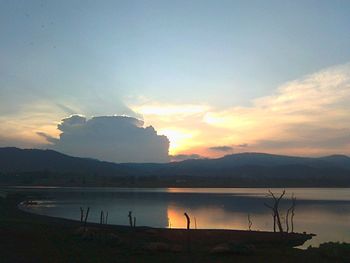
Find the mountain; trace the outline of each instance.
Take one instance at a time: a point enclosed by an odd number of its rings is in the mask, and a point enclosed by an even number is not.
[[[222,169],[249,166],[272,167],[292,165],[299,165],[317,168],[327,168],[331,167],[338,168],[350,169],[350,157],[343,155],[335,155],[317,158],[288,156],[261,153],[247,152],[248,153],[243,153],[227,155],[221,158],[215,159],[205,159],[187,160],[177,164],[180,166],[190,168],[200,167],[203,169]]]
[[[78,173],[97,173],[105,175],[123,174],[126,172],[121,165],[92,159],[75,157],[70,156],[51,150],[27,149],[20,149],[12,147],[5,148],[0,148],[0,172],[11,172],[15,173],[26,172],[45,171],[65,173],[65,172]]]
[[[318,158],[319,160],[324,161],[324,163],[336,166],[345,168],[346,169],[350,169],[350,159],[348,156],[344,155],[332,155],[330,156],[329,156]]]
[[[93,159],[73,157],[50,150],[7,148],[0,148],[0,184],[34,184],[65,185],[78,185],[131,186],[191,186],[224,187],[245,186],[249,187],[260,186],[266,187],[275,186],[350,186],[350,157],[343,155],[335,155],[316,158],[275,155],[263,153],[246,153],[234,154],[215,159],[200,159],[160,164],[150,163],[124,163],[120,164],[105,162]]]

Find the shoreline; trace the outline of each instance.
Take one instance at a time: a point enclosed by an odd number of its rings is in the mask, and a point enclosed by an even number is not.
[[[146,226],[138,226],[134,228],[124,225],[106,224],[102,224],[94,222],[87,222],[87,227],[97,228],[105,230],[118,231],[135,231],[140,232],[144,231],[157,235],[161,239],[165,239],[169,241],[183,242],[184,236],[191,235],[193,239],[193,242],[197,242],[194,240],[200,240],[204,236],[211,239],[210,245],[217,243],[232,242],[246,244],[253,244],[256,246],[276,246],[296,247],[301,246],[308,240],[312,239],[312,237],[317,235],[310,233],[293,233],[249,230],[225,229],[196,229],[174,228],[161,228]],[[17,209],[22,212],[31,215],[40,216],[38,217],[46,218],[48,222],[56,222],[60,220],[63,222],[76,225],[81,227],[83,223],[78,220],[68,219],[46,215],[42,215],[30,212],[25,210],[21,207],[25,201],[22,201],[17,204]]]
[[[282,246],[280,247],[275,244],[271,246],[244,245],[236,243],[225,242],[225,237],[220,233],[220,241],[203,234],[210,231],[175,229],[166,230],[147,227],[138,227],[132,230],[129,226],[107,225],[102,225],[95,223],[88,223],[86,229],[82,229],[82,224],[78,221],[34,214],[21,210],[18,206],[19,202],[25,200],[26,195],[13,195],[6,198],[0,198],[0,228],[2,232],[0,236],[0,252],[8,262],[70,262],[73,258],[75,262],[230,262],[234,261],[243,262],[259,262],[263,261],[272,262],[335,262],[333,261],[322,261],[321,250],[317,248],[304,250]],[[224,233],[230,233],[225,229]],[[38,247],[43,248],[38,251]]]

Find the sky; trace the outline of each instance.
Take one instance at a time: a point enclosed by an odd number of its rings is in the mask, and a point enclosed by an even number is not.
[[[268,1],[204,1],[129,0],[125,1],[66,1],[0,0],[0,146],[13,146],[25,148],[52,148],[72,155],[97,158],[117,162],[160,162],[190,158],[216,157],[239,152],[253,151],[306,156],[317,156],[333,154],[350,154],[350,42],[350,2],[345,0]]]

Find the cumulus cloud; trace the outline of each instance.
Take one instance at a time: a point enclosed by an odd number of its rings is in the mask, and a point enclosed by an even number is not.
[[[233,147],[229,146],[215,146],[207,148],[212,151],[221,152],[229,152],[233,151]]]
[[[167,137],[158,135],[153,126],[143,127],[143,121],[135,118],[123,116],[101,116],[88,119],[86,117],[78,115],[74,115],[62,120],[58,127],[61,132],[59,139],[55,139],[48,135],[42,134],[47,140],[53,143],[52,148],[58,151],[75,156],[95,158],[108,161],[117,162],[167,162],[169,159],[168,153],[169,143]]]

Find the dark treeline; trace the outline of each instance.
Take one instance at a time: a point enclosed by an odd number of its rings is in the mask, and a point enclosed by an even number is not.
[[[253,178],[244,176],[238,177],[206,176],[117,176],[107,176],[95,174],[96,175],[73,173],[59,173],[47,171],[41,171],[37,172],[29,172],[0,174],[0,185],[7,186],[15,185],[32,186],[36,185],[57,186],[97,186],[106,187],[110,186],[117,187],[268,187],[350,187],[350,180],[346,177],[339,177],[335,178],[327,177],[320,177],[311,179],[297,178],[287,178],[282,175],[277,178],[272,176],[262,176],[258,178]]]
[[[0,185],[46,185],[69,186],[111,186],[134,187],[350,187],[350,157],[338,155],[316,158],[295,157],[256,153],[247,153],[230,155],[216,159],[204,159],[160,164],[148,163],[140,163],[118,164],[100,161],[92,159],[72,157],[50,150],[25,150],[14,148],[0,148]]]

